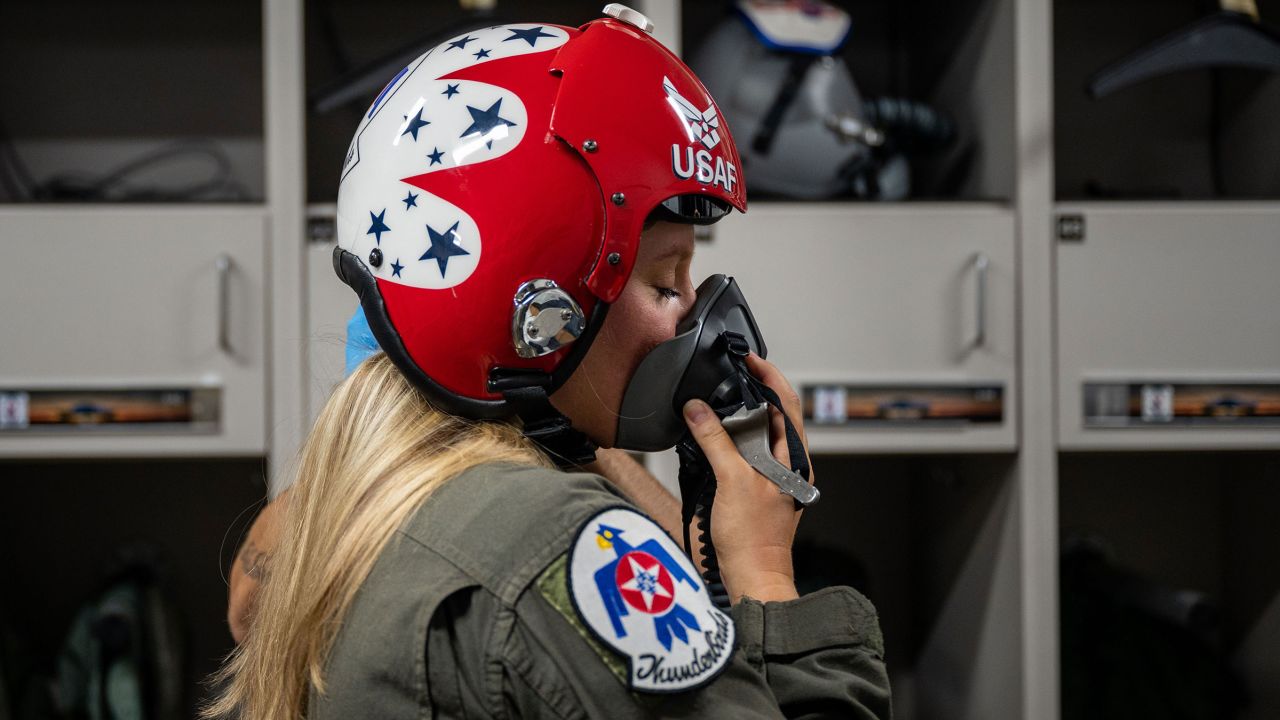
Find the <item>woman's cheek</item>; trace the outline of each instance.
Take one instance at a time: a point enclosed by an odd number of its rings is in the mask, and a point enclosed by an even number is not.
[[[660,323],[656,325],[657,331],[654,344],[656,345],[670,340],[674,337],[679,318],[679,315],[669,314],[665,314]]]

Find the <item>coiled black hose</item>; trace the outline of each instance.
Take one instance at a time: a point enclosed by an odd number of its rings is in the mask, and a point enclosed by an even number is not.
[[[727,610],[730,606],[730,600],[721,575],[712,538],[711,523],[711,511],[716,489],[716,478],[710,464],[701,448],[690,434],[686,433],[676,447],[677,454],[680,461],[679,482],[683,498],[682,521],[685,551],[692,557],[693,547],[690,541],[690,526],[696,519],[697,539],[702,548],[701,575],[713,602],[717,607]]]

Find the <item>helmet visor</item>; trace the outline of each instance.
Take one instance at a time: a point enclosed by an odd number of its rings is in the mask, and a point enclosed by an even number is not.
[[[708,225],[716,222],[732,211],[732,205],[713,196],[689,194],[674,196],[663,201],[654,209],[653,214],[657,219],[686,224]]]

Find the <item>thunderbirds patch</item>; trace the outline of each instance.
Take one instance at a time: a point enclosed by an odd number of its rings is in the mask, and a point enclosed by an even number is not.
[[[635,691],[659,693],[677,692],[704,686],[729,664],[736,634],[731,619],[714,605],[692,563],[656,523],[631,508],[617,507],[600,512],[585,523],[576,538],[569,556],[569,582],[574,608],[593,634],[628,660],[628,685]]]

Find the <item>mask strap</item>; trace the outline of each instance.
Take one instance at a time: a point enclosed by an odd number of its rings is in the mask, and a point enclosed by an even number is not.
[[[771,388],[752,375],[746,365],[746,359],[750,351],[748,343],[739,333],[725,332],[722,336],[729,359],[737,371],[737,379],[745,407],[751,411],[764,401],[779,411],[784,419],[785,432],[792,469],[807,481],[810,474],[809,462],[798,432],[783,407],[779,397]],[[731,407],[722,417],[733,414],[739,407]]]
[[[780,412],[784,420],[785,432],[792,470],[808,481],[810,474],[810,467],[805,449],[798,432],[783,407],[779,397],[772,389],[750,374],[744,361],[734,357],[734,364],[738,368],[740,377],[745,378],[745,382],[760,398],[754,403],[748,403],[748,409],[753,408],[762,401],[766,402]]]

